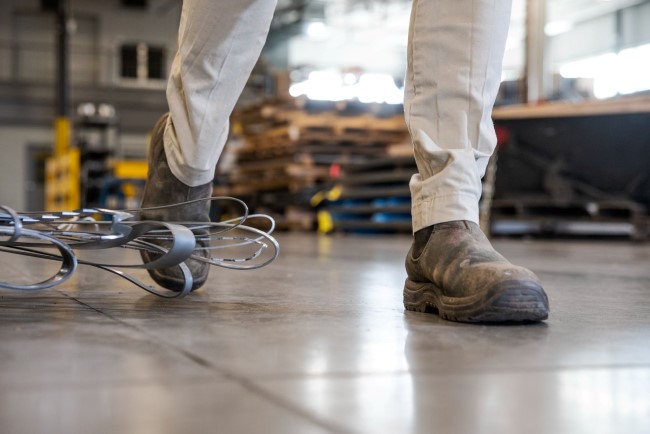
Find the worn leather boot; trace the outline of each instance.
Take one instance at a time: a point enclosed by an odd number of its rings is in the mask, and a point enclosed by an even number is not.
[[[189,187],[177,179],[170,170],[165,153],[163,139],[168,114],[165,114],[156,124],[152,133],[148,162],[148,176],[143,195],[142,204],[143,208],[167,205],[199,199],[212,197],[212,182],[195,187]],[[170,222],[209,222],[209,201],[201,201],[191,204],[157,210],[144,211],[139,214],[139,220],[152,220]],[[174,291],[182,291],[184,284],[183,275],[178,267],[148,270],[149,274],[159,285]],[[192,291],[203,285],[207,279],[210,265],[196,260],[189,259],[185,262],[190,270],[193,278]],[[197,246],[205,247],[209,245],[208,234],[206,230],[193,230],[197,239]],[[141,251],[141,257],[145,263],[151,262],[162,254],[151,252]],[[171,243],[164,241],[156,241],[155,244],[168,248]],[[207,258],[209,254],[207,250],[197,250],[194,252]]]
[[[404,305],[407,310],[435,313],[448,320],[463,322],[510,322],[539,321],[547,319],[549,310],[548,299],[537,277],[525,268],[513,265],[501,255],[495,251],[477,224],[467,221],[454,221],[434,225],[416,232],[414,242],[406,260],[407,277],[404,290]]]

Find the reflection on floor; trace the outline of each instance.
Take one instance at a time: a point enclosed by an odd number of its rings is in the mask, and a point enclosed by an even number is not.
[[[403,259],[410,241],[409,237],[340,236],[327,238],[286,234],[279,237],[283,249],[277,262],[266,269],[249,272],[214,270],[208,287],[180,301],[166,301],[147,295],[116,277],[83,267],[72,281],[56,289],[35,293],[0,292],[0,432],[5,433],[373,433],[643,433],[650,428],[650,245],[625,242],[584,242],[497,240],[494,244],[510,259],[533,269],[544,282],[551,301],[552,315],[546,323],[518,326],[482,326],[450,323],[431,315],[407,312],[402,309]],[[3,280],[42,273],[42,264],[1,254],[0,265]]]

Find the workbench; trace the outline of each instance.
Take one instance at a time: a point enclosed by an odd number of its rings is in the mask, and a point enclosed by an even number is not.
[[[503,107],[494,110],[493,115],[498,137],[498,165],[492,209],[492,231],[496,234],[518,234],[533,233],[564,234],[625,235],[642,240],[648,236],[648,211],[650,207],[650,95],[574,103],[552,103]]]

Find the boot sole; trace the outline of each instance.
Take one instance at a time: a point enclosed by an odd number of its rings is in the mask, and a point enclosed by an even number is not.
[[[541,287],[534,282],[523,282],[519,281],[505,282],[489,290],[466,297],[448,297],[444,295],[442,290],[432,283],[415,282],[407,278],[404,289],[404,305],[406,310],[419,312],[436,314],[445,319],[460,322],[483,323],[522,322],[538,322],[548,318],[549,308],[547,296]]]

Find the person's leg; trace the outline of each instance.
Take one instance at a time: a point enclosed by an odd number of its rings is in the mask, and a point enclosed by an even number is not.
[[[184,0],[179,35],[179,48],[173,63],[167,90],[171,122],[165,133],[165,148],[171,169],[175,176],[190,187],[205,184],[213,179],[215,166],[228,136],[229,117],[260,54],[268,33],[276,0]]]
[[[407,309],[438,312],[444,318],[461,321],[478,321],[541,320],[548,316],[548,301],[539,281],[529,270],[512,265],[494,250],[478,226],[478,204],[481,193],[481,178],[497,142],[490,114],[500,83],[502,63],[510,15],[511,0],[414,0],[410,25],[405,100],[405,116],[412,140],[419,173],[412,177],[411,184],[414,244],[406,260],[408,278],[405,287],[405,305]]]
[[[168,82],[167,95],[170,113],[163,116],[154,128],[149,153],[149,172],[142,203],[143,208],[172,204],[211,196],[215,166],[227,139],[230,115],[258,58],[266,39],[275,7],[276,0],[183,0],[177,50]],[[141,212],[140,220],[187,221],[200,222],[209,220],[209,203],[199,202],[191,205]],[[183,277],[177,268],[149,270],[152,278],[162,286],[174,290],[182,289]],[[202,285],[207,278],[209,266],[202,262],[190,260],[186,262],[192,272],[194,289]],[[156,254],[143,252],[143,261],[150,262]]]

